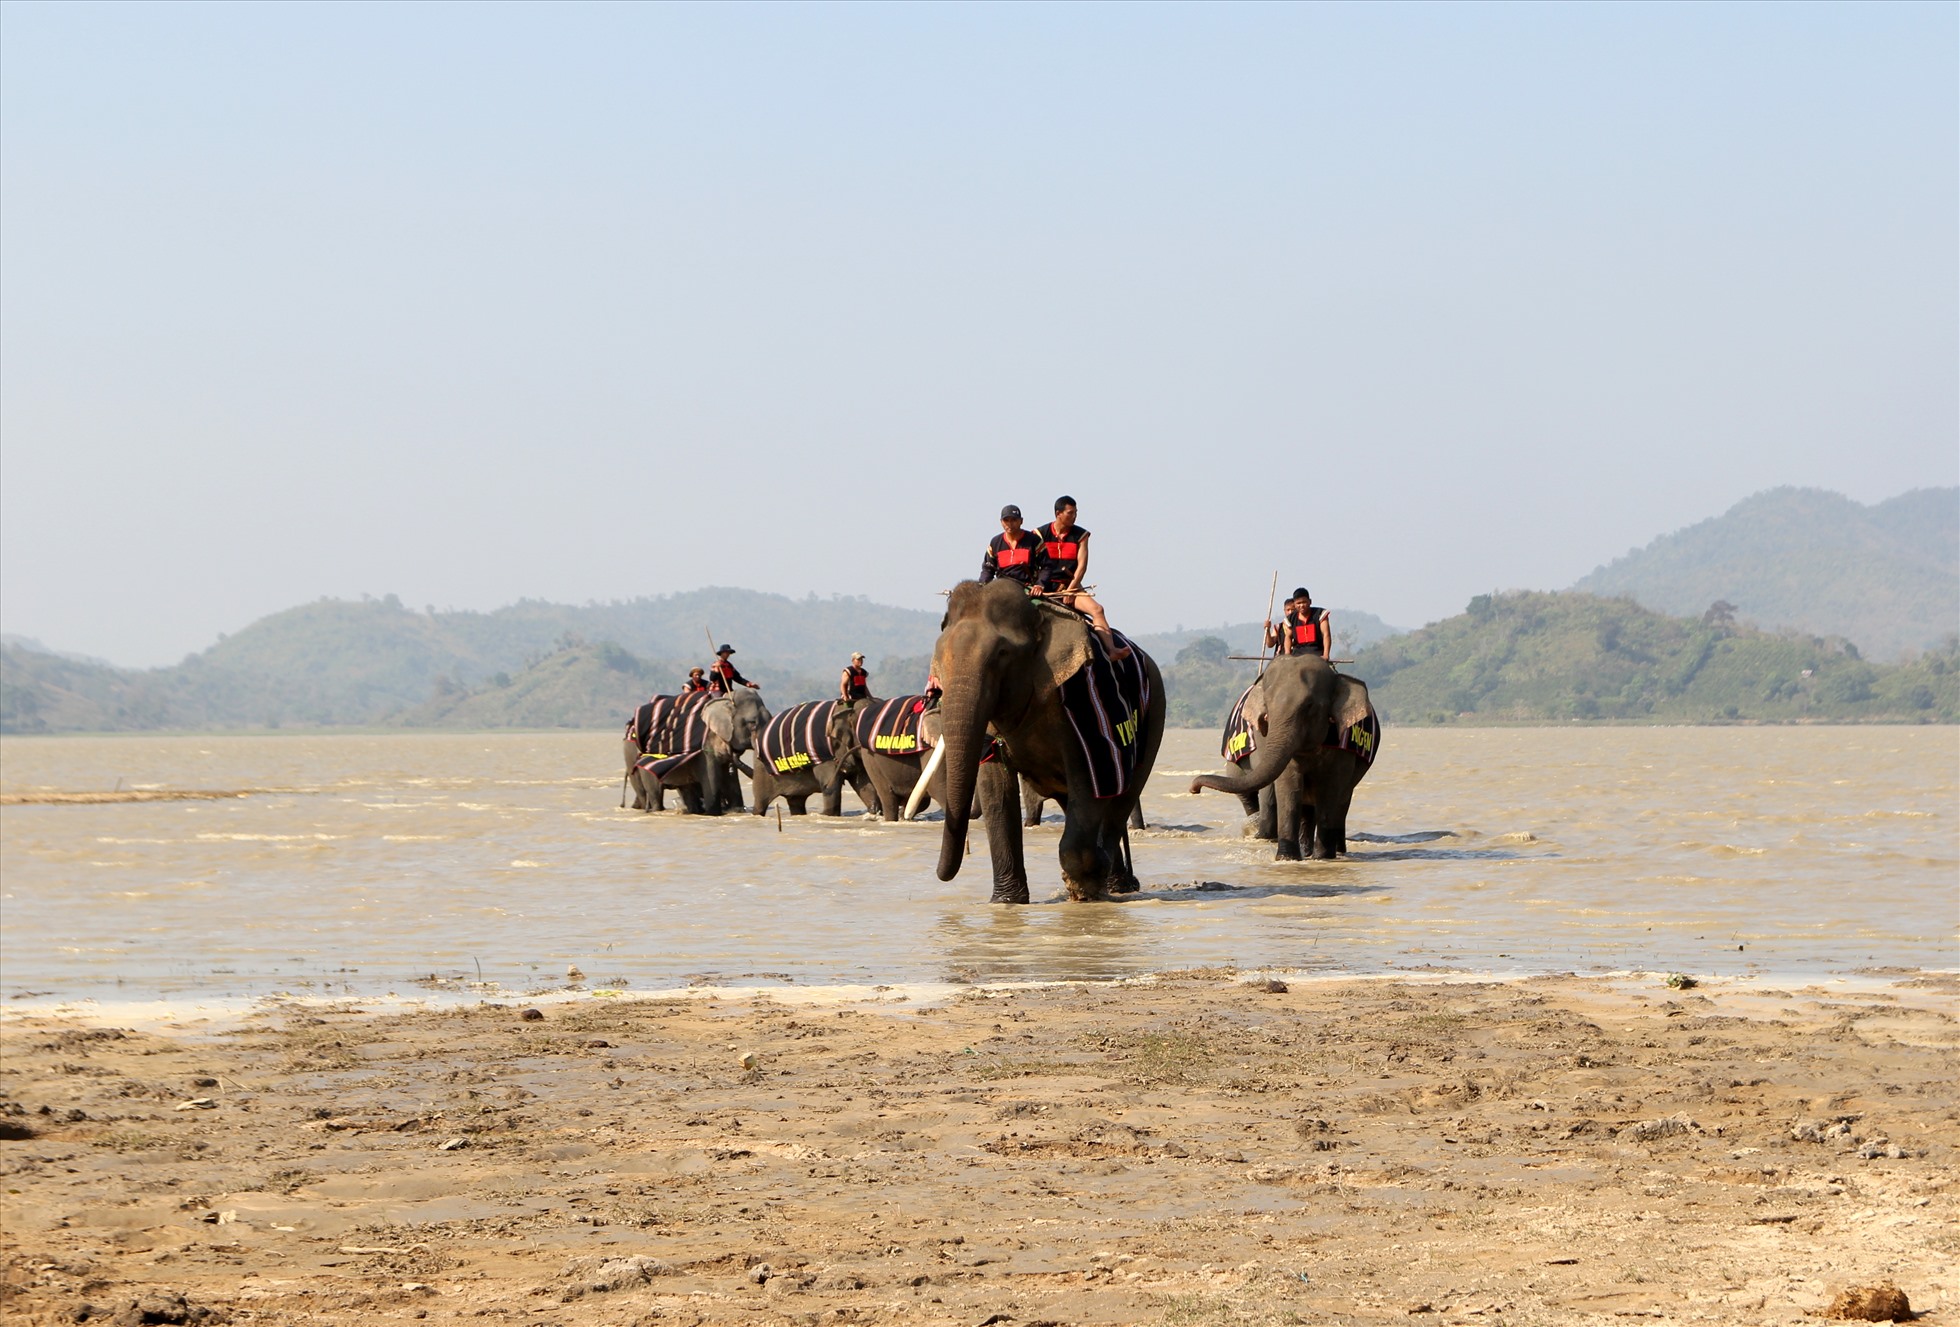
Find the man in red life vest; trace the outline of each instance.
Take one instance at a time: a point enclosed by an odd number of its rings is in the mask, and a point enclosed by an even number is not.
[[[840,680],[840,700],[849,703],[869,698],[868,673],[864,666],[865,656],[861,653],[853,653],[849,664],[842,672]]]
[[[735,652],[732,646],[723,643],[717,651],[717,663],[711,667],[709,674],[709,690],[717,695],[726,694],[737,684],[758,690],[758,684],[750,681],[740,674],[728,657]]]
[[[1002,508],[1000,520],[1003,533],[992,538],[984,552],[979,582],[986,583],[998,578],[1012,579],[1022,584],[1032,594],[1041,595],[1046,568],[1047,555],[1042,541],[1034,534],[1024,530],[1022,513],[1017,505],[1010,504]]]
[[[689,674],[680,691],[681,696],[703,692],[710,690],[710,685],[705,675],[705,670],[699,667],[690,669]]]
[[[1082,590],[1087,568],[1090,532],[1076,523],[1077,505],[1072,496],[1062,495],[1054,503],[1055,521],[1036,530],[1037,537],[1042,541],[1047,563],[1044,573],[1043,592],[1088,616],[1114,658],[1126,658],[1130,651],[1116,646],[1105,612],[1097,601]]]
[[[1331,618],[1327,610],[1314,607],[1307,589],[1296,588],[1285,606],[1283,622],[1279,624],[1267,623],[1265,641],[1268,648],[1277,646],[1280,653],[1291,655],[1313,654],[1323,657],[1329,657],[1332,637]]]

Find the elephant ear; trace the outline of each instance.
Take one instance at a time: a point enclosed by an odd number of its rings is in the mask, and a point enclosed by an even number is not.
[[[1042,652],[1056,688],[1087,665],[1092,653],[1087,624],[1073,614],[1066,615],[1050,610],[1039,613]]]
[[[1267,731],[1267,697],[1262,679],[1253,684],[1245,696],[1241,714],[1252,731],[1263,734]]]
[[[940,740],[944,728],[939,710],[933,709],[921,714],[918,725],[918,735],[922,746],[937,746]]]
[[[1344,731],[1373,712],[1367,684],[1359,679],[1341,674],[1338,681],[1332,718],[1336,732]]]
[[[722,700],[710,704],[703,709],[703,720],[708,730],[715,736],[719,738],[724,746],[732,746],[734,738],[734,706],[732,701]]]

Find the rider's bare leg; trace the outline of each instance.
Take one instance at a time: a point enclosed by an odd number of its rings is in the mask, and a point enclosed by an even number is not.
[[[1126,658],[1132,652],[1126,647],[1119,647],[1115,640],[1104,610],[1094,598],[1080,590],[1072,593],[1058,595],[1065,603],[1088,616],[1093,626],[1109,651],[1112,659]]]

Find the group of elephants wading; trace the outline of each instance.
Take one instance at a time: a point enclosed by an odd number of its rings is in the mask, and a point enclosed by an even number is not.
[[[671,791],[686,811],[710,815],[747,809],[763,815],[779,797],[798,816],[815,796],[824,815],[839,815],[847,782],[869,811],[892,821],[911,818],[929,802],[943,807],[937,875],[950,881],[963,865],[971,819],[983,819],[992,861],[994,902],[1025,903],[1029,897],[1022,831],[1051,799],[1064,815],[1058,858],[1069,898],[1095,901],[1139,889],[1130,854],[1130,829],[1142,824],[1137,805],[1161,745],[1166,711],[1162,673],[1144,651],[1118,636],[1132,653],[1115,660],[1080,615],[1027,595],[1016,582],[964,582],[952,590],[931,661],[940,695],[807,703],[773,716],[753,689],[720,696],[655,697],[627,726],[624,754],[635,809],[660,810]],[[1236,794],[1283,859],[1330,858],[1345,852],[1349,802],[1379,748],[1380,726],[1365,685],[1316,656],[1282,655],[1266,666],[1234,710],[1223,743],[1234,772],[1198,776],[1189,787]],[[754,798],[745,806],[737,773],[750,775]]]

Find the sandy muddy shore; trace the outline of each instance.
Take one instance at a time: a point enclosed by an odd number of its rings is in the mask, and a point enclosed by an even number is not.
[[[1813,1322],[1843,1287],[1892,1279],[1929,1322],[1960,1321],[1959,984],[1945,976],[1903,977],[1862,990],[1539,979],[1507,983],[1312,982],[1277,991],[1232,973],[1202,972],[1131,984],[968,992],[948,1003],[792,1004],[748,991],[640,1001],[594,995],[565,1002],[376,1014],[351,1006],[271,1006],[233,1028],[140,1033],[39,1016],[4,1024],[4,1317],[9,1323],[122,1322],[645,1324],[1085,1324]]]

